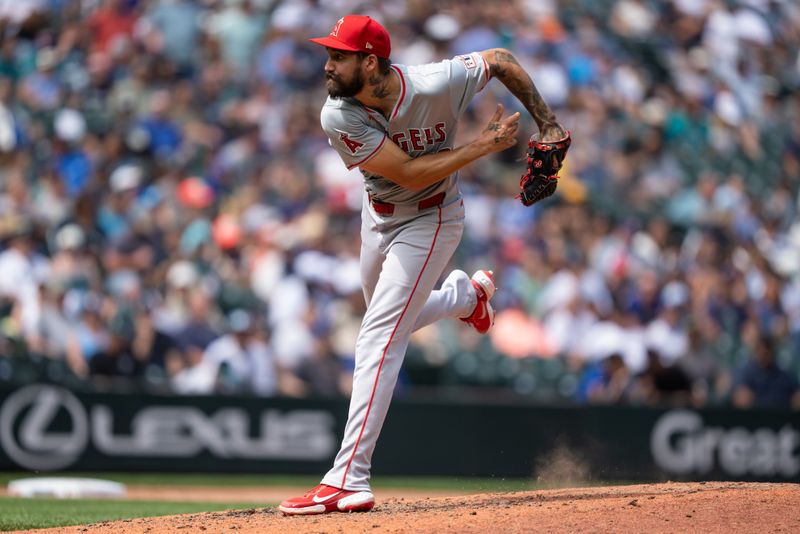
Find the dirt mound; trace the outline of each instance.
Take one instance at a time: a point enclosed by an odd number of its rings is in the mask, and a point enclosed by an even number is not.
[[[522,533],[527,532],[662,532],[747,533],[756,531],[800,532],[800,485],[709,482],[705,483],[670,483],[647,485],[581,488],[426,498],[422,499],[392,498],[378,502],[375,509],[368,513],[297,517],[285,517],[274,509],[257,509],[105,522],[85,526],[42,530],[32,532],[82,534],[225,532],[248,533],[364,533],[387,532],[397,533],[492,532]]]

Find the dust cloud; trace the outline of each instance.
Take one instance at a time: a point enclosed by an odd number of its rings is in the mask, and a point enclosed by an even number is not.
[[[591,476],[588,463],[582,459],[580,454],[562,443],[557,446],[547,454],[537,459],[534,475],[537,482],[552,486],[561,487],[578,485],[589,481]]]

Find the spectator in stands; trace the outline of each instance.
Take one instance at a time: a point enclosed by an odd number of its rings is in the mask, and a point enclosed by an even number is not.
[[[36,54],[36,64],[37,70],[24,78],[20,88],[20,100],[34,112],[53,112],[62,103],[63,93],[63,83],[56,70],[58,59],[56,51],[51,48],[43,48]]]
[[[218,330],[214,323],[221,322],[219,310],[210,295],[202,288],[194,287],[186,290],[182,297],[186,300],[180,304],[186,307],[179,312],[183,317],[178,319],[180,325],[175,334],[179,344],[187,346],[200,346],[205,350],[219,335]]]
[[[74,324],[68,344],[68,360],[73,364],[73,368],[79,375],[84,376],[88,374],[91,360],[96,355],[105,353],[109,348],[110,336],[106,314],[107,310],[103,309],[104,297],[94,292],[76,289],[71,291],[66,297],[69,317]]]
[[[152,43],[150,47],[154,53],[162,52],[177,64],[181,72],[188,73],[193,70],[197,59],[198,44],[201,38],[203,11],[193,0],[158,0],[150,3],[146,19],[152,26],[152,34],[148,38]]]
[[[168,377],[168,368],[170,359],[180,358],[180,350],[173,337],[157,328],[151,312],[151,306],[144,304],[134,309],[134,335],[131,345],[131,353],[142,368],[142,373],[148,386],[164,391]]]
[[[219,370],[217,366],[204,358],[205,347],[198,341],[192,338],[187,338],[181,345],[181,357],[171,357],[168,363],[168,373],[170,377],[170,384],[171,390],[179,394],[194,395],[211,394],[214,390],[218,377]]]
[[[667,360],[654,349],[650,349],[647,354],[648,364],[644,371],[636,377],[632,386],[629,398],[633,404],[643,404],[679,406],[686,406],[692,404],[693,398],[692,384],[687,374],[677,365],[663,363]]]
[[[349,376],[352,374],[337,357],[329,336],[323,335],[318,338],[312,358],[302,361],[296,371],[297,376],[303,384],[305,394],[315,397],[342,397],[349,394]]]
[[[103,0],[100,8],[93,12],[87,22],[87,35],[92,38],[91,46],[92,52],[113,52],[130,45],[133,37],[134,28],[137,20],[137,13],[123,0]]]
[[[800,394],[797,379],[778,366],[775,359],[777,347],[772,337],[768,334],[762,334],[758,338],[754,348],[752,357],[736,374],[731,394],[731,401],[734,406],[740,408],[789,408],[800,409]]]
[[[719,391],[718,381],[722,379],[726,351],[732,350],[728,337],[724,335],[720,325],[710,317],[698,315],[694,323],[689,329],[688,333],[689,345],[685,354],[678,359],[676,364],[687,376],[692,384],[693,397],[705,405],[711,397],[714,401]]]
[[[219,3],[222,7],[220,11],[210,16],[207,25],[207,33],[219,42],[224,61],[234,74],[235,78],[242,81],[249,75],[249,71],[257,45],[261,38],[266,22],[264,14],[255,9],[251,0],[226,0]]]
[[[6,325],[6,334],[17,338],[23,342],[30,336],[35,334],[41,315],[39,288],[39,277],[43,277],[47,267],[46,260],[35,251],[34,228],[28,220],[12,214],[0,222],[5,227],[0,229],[0,234],[4,247],[0,255],[0,305],[4,310],[10,322]]]
[[[3,76],[0,68],[0,153],[9,153],[19,146],[22,141],[19,120],[20,111],[19,106],[14,97],[14,87],[13,82],[10,78]]]
[[[581,378],[577,392],[577,400],[582,403],[599,404],[618,404],[626,402],[627,395],[631,380],[631,376],[620,354],[614,353],[600,362],[587,366]]]
[[[149,143],[148,147],[151,153],[158,159],[165,159],[174,155],[181,145],[181,132],[171,120],[169,116],[172,105],[172,97],[166,89],[156,91],[150,95],[149,113],[139,124],[148,135]]]
[[[685,313],[689,299],[688,289],[683,282],[673,281],[665,285],[661,293],[661,310],[653,321],[646,327],[645,336],[645,343],[654,350],[662,360],[665,366],[669,366],[685,355],[688,349],[688,339]]]
[[[135,380],[143,373],[144,364],[136,355],[133,350],[133,343],[136,332],[132,317],[124,310],[117,310],[114,315],[108,323],[108,343],[89,359],[89,374],[95,385],[104,388],[120,387],[120,383],[114,384],[116,378],[128,379],[124,382],[134,386]]]
[[[276,396],[279,390],[281,372],[275,357],[266,342],[262,324],[258,324],[254,314],[243,309],[234,309],[227,316],[227,332],[213,341],[206,349],[203,355],[204,360],[218,369],[215,391],[221,393],[236,393],[247,392],[262,396]]]

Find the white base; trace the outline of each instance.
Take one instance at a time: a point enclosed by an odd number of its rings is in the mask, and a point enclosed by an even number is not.
[[[121,498],[126,496],[126,488],[123,484],[107,480],[71,477],[39,477],[35,478],[18,479],[8,483],[8,495],[19,497],[48,497],[69,499],[88,498]]]

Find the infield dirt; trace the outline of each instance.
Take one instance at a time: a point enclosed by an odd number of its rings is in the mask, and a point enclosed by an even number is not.
[[[422,497],[418,494],[389,497],[376,492],[377,504],[372,512],[300,517],[285,517],[273,508],[266,508],[103,522],[83,526],[29,531],[43,533],[95,534],[220,533],[384,533],[497,533],[568,532],[572,533],[623,532],[659,533],[692,532],[713,533],[800,532],[800,485],[788,484],[721,482],[700,482],[561,489],[469,495]],[[228,488],[205,491],[228,492]]]

